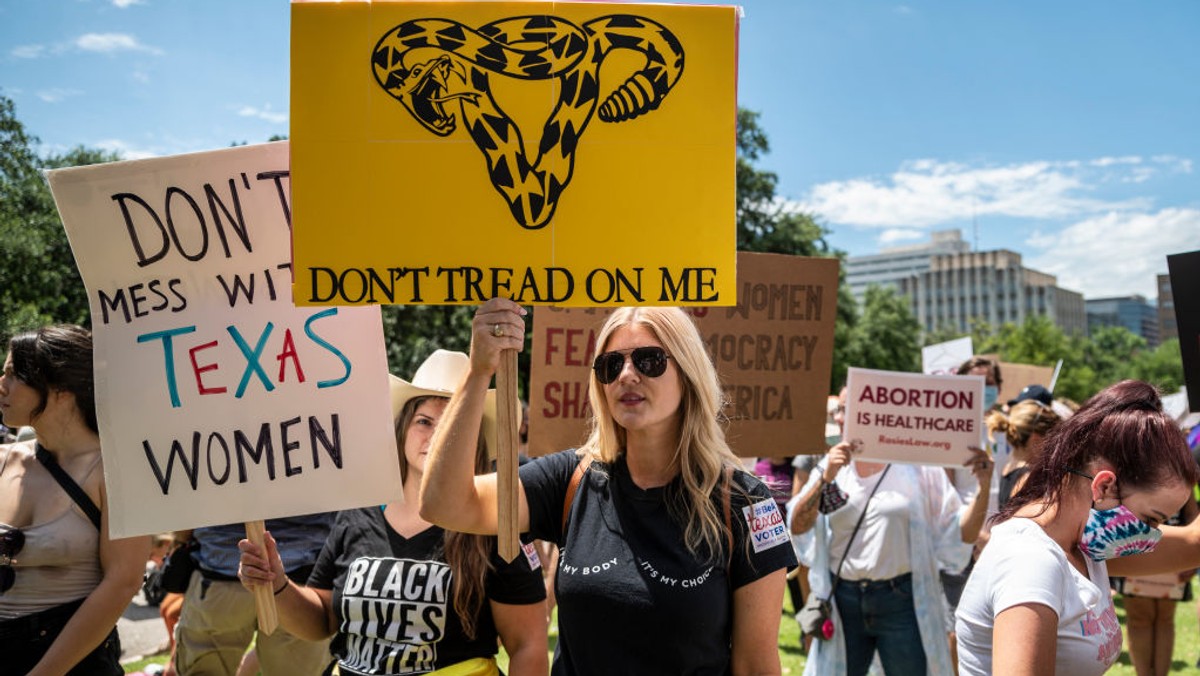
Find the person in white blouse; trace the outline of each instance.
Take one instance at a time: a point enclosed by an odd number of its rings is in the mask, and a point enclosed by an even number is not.
[[[942,468],[867,462],[852,458],[863,448],[858,440],[844,440],[832,448],[788,507],[788,521],[793,535],[816,531],[801,556],[810,567],[811,593],[833,600],[833,637],[815,641],[804,674],[866,674],[876,654],[887,674],[951,674],[952,666],[946,637],[949,627],[938,577],[939,568],[961,570],[968,561],[985,516],[993,465],[985,452],[974,448],[968,464],[983,489],[965,507]],[[842,391],[835,420],[842,425],[846,392]]]

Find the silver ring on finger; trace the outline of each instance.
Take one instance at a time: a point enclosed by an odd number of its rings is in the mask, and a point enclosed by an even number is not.
[[[497,338],[505,336],[504,330],[501,324],[498,323],[493,325],[492,330],[492,335]]]

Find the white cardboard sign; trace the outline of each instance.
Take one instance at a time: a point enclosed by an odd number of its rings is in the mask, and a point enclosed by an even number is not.
[[[955,374],[960,366],[973,356],[973,342],[971,336],[922,347],[922,373],[934,375]]]
[[[391,419],[386,359],[379,308],[294,307],[291,296],[289,145],[277,143],[178,156],[57,170],[47,174],[89,297],[94,335],[96,396],[112,536],[119,537],[380,504],[396,496],[401,482]]]
[[[848,373],[845,438],[863,441],[862,460],[960,467],[972,456],[968,448],[980,444],[983,407],[984,378],[980,376],[930,375],[851,368]]]

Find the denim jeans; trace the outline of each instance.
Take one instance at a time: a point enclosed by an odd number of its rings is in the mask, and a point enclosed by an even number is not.
[[[889,676],[902,676],[926,674],[927,665],[913,603],[911,574],[905,574],[889,580],[875,581],[839,581],[834,594],[842,624],[842,637],[846,650],[848,676],[861,676],[867,673],[877,649],[885,672]]]

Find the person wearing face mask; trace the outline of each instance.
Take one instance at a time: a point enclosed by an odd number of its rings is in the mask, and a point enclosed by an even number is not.
[[[960,674],[1036,674],[1053,673],[1086,675],[1104,673],[1121,653],[1121,631],[1110,596],[1108,575],[1145,575],[1193,567],[1200,558],[1200,528],[1159,527],[1185,503],[1199,472],[1174,421],[1163,410],[1156,388],[1140,381],[1124,381],[1099,392],[1074,415],[1046,434],[1041,455],[1033,460],[1025,483],[993,520],[990,543],[980,556],[959,603],[956,624]]]

